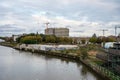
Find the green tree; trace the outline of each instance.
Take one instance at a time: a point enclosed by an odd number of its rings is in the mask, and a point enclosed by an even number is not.
[[[103,43],[102,42],[102,39],[99,37],[98,37],[96,42],[99,44]]]
[[[49,35],[48,34],[45,38],[45,42],[50,43],[55,43],[56,41],[56,40],[55,36]]]
[[[72,38],[66,37],[56,37],[56,41],[57,43],[70,44],[72,43]]]
[[[72,43],[72,39],[67,37],[64,37],[64,43],[68,43],[68,44]]]
[[[81,58],[84,60],[88,58],[88,51],[86,47],[80,47]]]
[[[42,40],[41,36],[24,36],[26,37],[22,37],[20,40],[21,43],[30,44],[36,44],[41,42]]]
[[[94,38],[97,38],[96,34],[95,33],[91,36]]]
[[[98,42],[97,41],[97,37],[95,33],[94,33],[90,39],[89,42],[94,43]]]
[[[93,38],[90,38],[89,42],[94,43],[98,42],[97,41],[97,38],[91,37]]]
[[[117,40],[114,38],[108,38],[108,42],[115,42]]]
[[[81,40],[82,44],[85,44],[85,40],[83,39]]]

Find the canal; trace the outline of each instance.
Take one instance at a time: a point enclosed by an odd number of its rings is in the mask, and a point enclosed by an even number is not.
[[[80,63],[76,63],[76,62],[63,59],[54,58],[54,57],[40,55],[34,54],[27,52],[23,52],[7,47],[0,46],[0,80],[102,80],[101,78],[94,73],[88,69],[83,65]]]

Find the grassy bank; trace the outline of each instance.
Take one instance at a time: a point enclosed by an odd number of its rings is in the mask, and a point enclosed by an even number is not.
[[[18,43],[14,43],[12,42],[13,43],[7,42],[0,42],[0,45],[10,47],[14,48],[17,44]]]

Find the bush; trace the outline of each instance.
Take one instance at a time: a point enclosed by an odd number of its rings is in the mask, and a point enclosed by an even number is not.
[[[81,58],[84,59],[88,58],[88,49],[85,47],[80,47]]]

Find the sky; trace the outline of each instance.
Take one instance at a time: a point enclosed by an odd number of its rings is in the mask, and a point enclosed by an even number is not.
[[[108,31],[105,31],[105,36],[114,35],[115,35],[115,31],[114,27],[116,26],[120,26],[120,0],[0,0],[0,36],[10,36],[13,34],[32,33],[36,33],[36,32],[40,33],[44,33],[45,25],[46,22],[50,22],[49,27],[50,28],[58,27],[56,28],[66,27],[70,29],[70,36],[77,37],[87,37],[92,36],[95,32],[97,36],[102,36],[103,34],[102,30],[105,29]],[[118,28],[116,33],[120,33],[120,28]]]

